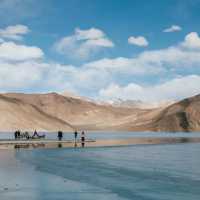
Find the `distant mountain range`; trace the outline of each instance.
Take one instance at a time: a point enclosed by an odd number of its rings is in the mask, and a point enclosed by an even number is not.
[[[56,131],[60,129],[64,131],[83,130],[105,130],[128,131],[200,131],[200,95],[195,96],[175,103],[170,102],[159,105],[153,105],[138,101],[125,101],[119,100],[113,103],[98,103],[86,98],[75,96],[69,93],[61,94],[54,93],[40,94],[7,93],[5,94],[0,94],[0,131],[13,131],[17,129],[24,130],[32,130],[36,129],[42,131]]]
[[[112,101],[107,102],[111,105],[118,107],[125,107],[132,108],[149,109],[161,107],[166,107],[166,106],[171,104],[175,102],[173,101],[163,101],[159,103],[156,103],[144,102],[140,100],[126,100],[120,99],[116,99]]]

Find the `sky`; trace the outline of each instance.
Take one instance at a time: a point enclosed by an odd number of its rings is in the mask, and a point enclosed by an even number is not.
[[[21,92],[28,93],[67,92],[95,99],[107,101],[118,99],[129,100],[139,100],[149,102],[159,102],[183,99],[200,93],[200,0],[167,0],[161,1],[151,0],[60,0],[0,0],[0,92]]]

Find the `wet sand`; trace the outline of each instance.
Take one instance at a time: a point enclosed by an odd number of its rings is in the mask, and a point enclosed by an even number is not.
[[[187,143],[200,143],[200,137],[171,137],[173,138],[165,137],[133,137],[135,138],[121,139],[110,139],[86,140],[84,144],[79,140],[75,143],[74,140],[64,140],[60,141],[54,140],[46,140],[48,139],[40,140],[0,140],[0,149],[7,149],[32,148],[30,149],[37,148],[65,148],[78,147],[82,147],[83,144],[85,148],[86,147],[106,147],[119,146],[140,145],[145,145],[162,144],[166,144]]]

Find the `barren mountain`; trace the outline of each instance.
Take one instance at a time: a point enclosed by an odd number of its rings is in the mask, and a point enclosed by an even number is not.
[[[51,130],[51,131],[60,129],[68,131],[72,130],[73,128],[72,126],[64,121],[59,119],[44,112],[37,107],[31,104],[29,104],[19,99],[15,98],[7,97],[3,95],[0,95],[0,130],[3,131],[13,131],[18,129],[23,130],[28,130],[33,131],[34,129],[43,130]]]
[[[5,93],[0,95],[0,109],[1,113],[0,118],[0,130],[9,130],[22,129],[31,130],[35,129],[42,130],[52,130],[52,131],[60,129],[69,131],[74,129],[97,130],[113,130],[136,131],[200,131],[200,95],[172,104],[150,109],[123,106],[101,105],[83,98],[70,97],[70,95],[64,96],[56,93],[40,94]]]
[[[133,120],[132,120],[117,127],[115,128],[122,131],[126,126],[126,130],[135,131],[148,131],[146,130],[155,131],[166,131],[170,132],[181,131],[200,131],[200,95],[196,95],[198,96],[191,97],[178,102],[164,108],[160,108],[149,111],[145,113],[140,114],[137,119]]]
[[[78,129],[104,129],[109,126],[115,125],[115,123],[119,123],[119,121],[123,119],[141,112],[144,110],[136,109],[115,107],[108,105],[99,105],[91,101],[88,101],[84,99],[67,96],[60,95],[56,93],[40,94],[33,94],[11,93],[4,94],[4,96],[8,98],[13,98],[19,100],[35,107],[47,114],[70,124]]]
[[[185,99],[168,107],[162,111],[156,119],[155,126],[156,130],[163,131],[200,131],[200,95],[198,95],[193,97]]]

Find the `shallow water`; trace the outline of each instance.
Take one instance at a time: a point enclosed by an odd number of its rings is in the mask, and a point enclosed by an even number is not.
[[[169,199],[184,200],[200,200],[200,157],[200,144],[196,144],[184,143],[186,144],[148,145],[131,146],[125,147],[99,148],[92,148],[76,149],[72,148],[64,149],[42,149],[26,150],[20,149],[15,151],[5,150],[0,151],[0,200],[24,199],[37,200],[43,199],[46,200],[65,199],[80,200],[108,200],[134,200],[165,200]]]

